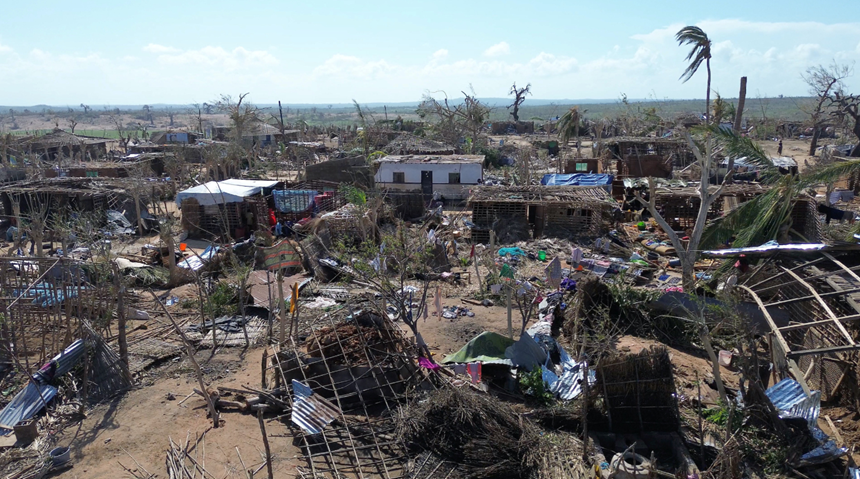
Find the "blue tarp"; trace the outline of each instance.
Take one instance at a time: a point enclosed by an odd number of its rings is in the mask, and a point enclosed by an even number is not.
[[[545,174],[541,181],[541,185],[554,186],[611,186],[614,175],[605,174],[583,173],[575,173],[573,174]]]

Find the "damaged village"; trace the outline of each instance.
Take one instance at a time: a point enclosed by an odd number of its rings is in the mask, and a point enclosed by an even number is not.
[[[711,38],[692,25],[674,34],[677,61],[661,67],[703,86],[704,99],[673,113],[621,99],[610,116],[574,104],[542,117],[528,113],[532,84],[513,83],[507,105],[491,106],[463,85],[462,99],[427,93],[416,108],[344,106],[339,122],[326,120],[331,113],[254,105],[245,93],[177,110],[74,107],[55,111],[3,111],[0,127],[0,477],[14,479],[58,477],[193,478],[618,478],[860,478],[860,235],[854,220],[860,209],[860,97],[843,85],[848,67],[812,66],[802,74],[812,92],[802,120],[770,114],[746,93],[762,87],[737,77],[738,96],[729,100],[711,92]],[[29,117],[49,117],[51,128],[24,128]]]

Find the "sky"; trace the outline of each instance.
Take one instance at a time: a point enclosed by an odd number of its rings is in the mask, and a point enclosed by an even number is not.
[[[679,82],[688,48],[677,45],[673,35],[684,25],[699,25],[713,41],[713,89],[726,97],[736,97],[740,76],[748,76],[748,96],[803,96],[808,90],[801,76],[807,67],[835,62],[852,65],[860,58],[860,0],[834,0],[819,8],[807,1],[725,0],[718,2],[662,0],[545,1],[537,2],[496,0],[302,1],[291,0],[130,2],[79,0],[73,2],[45,0],[36,7],[27,2],[7,2],[0,23],[0,106],[63,105],[191,104],[211,101],[222,94],[248,93],[254,103],[340,103],[415,102],[425,93],[455,98],[473,90],[480,98],[507,96],[512,84],[532,84],[532,99],[617,99],[623,94],[632,99],[705,98],[705,71],[685,83]],[[854,76],[847,81],[849,88],[860,83]]]

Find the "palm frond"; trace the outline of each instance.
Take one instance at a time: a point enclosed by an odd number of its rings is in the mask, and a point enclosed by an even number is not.
[[[562,115],[559,120],[557,128],[558,128],[558,134],[561,141],[565,144],[573,137],[577,135],[581,124],[582,117],[578,106],[574,106]]]
[[[700,66],[707,60],[711,58],[711,41],[705,32],[700,28],[696,26],[686,26],[676,33],[675,37],[680,46],[687,45],[692,46],[685,60],[692,60],[680,77],[684,82],[688,81],[697,71]]]
[[[800,181],[802,189],[822,184],[830,184],[847,177],[860,173],[860,159],[847,161],[834,163],[834,164],[814,169],[801,175]]]
[[[761,244],[770,240],[776,239],[780,231],[780,227],[788,221],[800,190],[794,178],[788,175],[783,175],[776,186],[764,194],[758,196],[742,204],[722,217],[711,222],[703,234],[700,244],[702,248],[713,248],[726,243],[733,237],[732,247],[742,247]]]

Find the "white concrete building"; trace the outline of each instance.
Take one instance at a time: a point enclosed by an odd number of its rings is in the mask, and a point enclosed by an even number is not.
[[[464,199],[468,197],[470,187],[479,184],[483,181],[484,155],[411,155],[395,156],[391,155],[375,161],[378,168],[375,175],[375,184],[382,189],[405,191],[413,191],[431,196],[435,191],[447,199]]]

